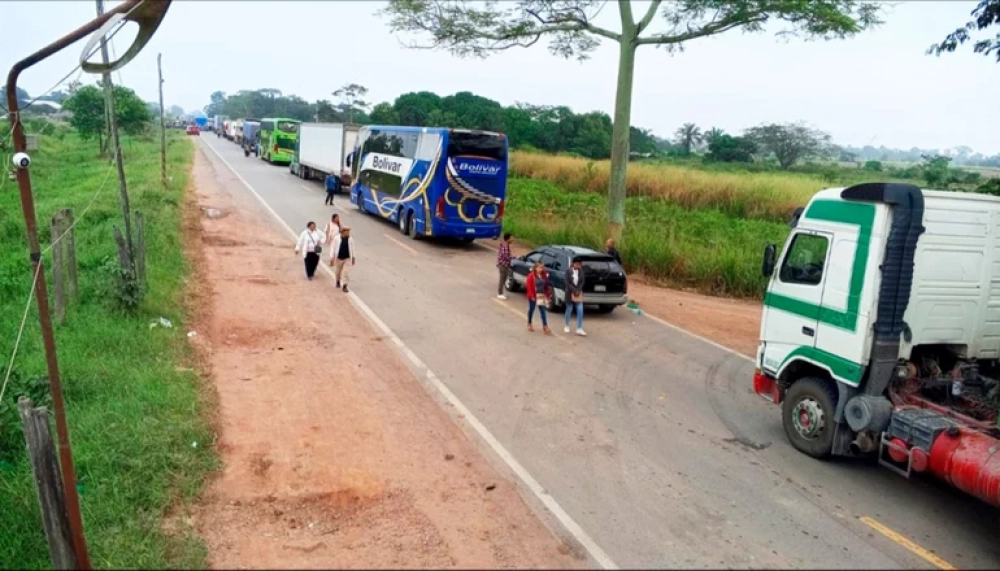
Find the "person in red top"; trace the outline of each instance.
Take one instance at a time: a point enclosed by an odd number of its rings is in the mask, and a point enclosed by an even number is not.
[[[529,274],[526,281],[526,291],[529,302],[528,315],[528,321],[527,330],[533,332],[534,330],[532,323],[535,309],[538,308],[543,326],[543,331],[547,334],[552,334],[547,322],[547,311],[552,292],[548,273],[543,264],[539,261],[535,265]]]

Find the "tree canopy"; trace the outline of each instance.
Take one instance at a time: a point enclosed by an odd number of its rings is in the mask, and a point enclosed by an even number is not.
[[[761,150],[769,153],[773,153],[782,169],[788,169],[800,160],[819,156],[829,149],[830,136],[823,132],[809,127],[800,123],[788,124],[767,124],[747,129],[745,136]]]
[[[971,13],[973,19],[946,36],[943,41],[930,47],[927,53],[939,56],[943,53],[955,51],[958,46],[972,40],[972,32],[985,30],[990,27],[1000,25],[1000,0],[982,0]],[[1000,31],[992,38],[983,38],[973,42],[973,51],[986,56],[995,55],[997,62],[1000,62]]]
[[[651,44],[678,51],[687,41],[735,30],[758,32],[770,28],[781,34],[827,39],[849,37],[879,23],[880,4],[856,0],[652,0],[637,20],[630,0],[617,0],[619,29],[610,29],[597,22],[607,0],[522,0],[506,2],[474,2],[466,0],[392,0],[382,12],[393,31],[417,34],[426,40],[422,47],[444,49],[456,55],[483,57],[493,52],[534,45],[546,36],[551,53],[568,58],[586,59],[603,39],[618,43],[619,52],[615,106],[612,135],[608,206],[609,231],[613,238],[620,238],[625,219],[626,168],[630,154],[632,89],[634,82],[635,54],[639,46]]]
[[[73,113],[69,121],[84,140],[95,138],[101,141],[107,130],[105,111],[105,98],[103,90],[95,85],[87,85],[78,88],[64,101],[63,108]],[[114,85],[113,92],[115,111],[118,125],[122,132],[132,135],[140,133],[152,119],[148,106],[134,91],[124,86]]]

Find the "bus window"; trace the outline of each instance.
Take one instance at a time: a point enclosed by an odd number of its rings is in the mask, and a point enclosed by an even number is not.
[[[436,157],[440,147],[441,141],[441,133],[424,133],[420,134],[414,159],[419,160],[431,161]]]
[[[506,161],[506,151],[504,137],[498,134],[480,133],[453,131],[449,135],[449,139],[447,153],[449,157],[464,156],[502,161]]]
[[[277,130],[288,133],[294,133],[298,132],[299,128],[299,124],[297,123],[286,121],[281,121],[277,123]]]
[[[262,121],[261,123],[260,130],[267,131],[273,131],[274,129],[274,122],[272,121]]]

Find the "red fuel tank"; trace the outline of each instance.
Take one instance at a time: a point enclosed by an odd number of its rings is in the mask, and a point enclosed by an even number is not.
[[[927,463],[928,471],[966,493],[973,495],[1000,508],[1000,440],[979,432],[956,427],[940,434],[933,443]]]

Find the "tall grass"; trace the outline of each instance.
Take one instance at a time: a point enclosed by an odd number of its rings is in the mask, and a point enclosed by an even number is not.
[[[47,220],[60,208],[73,208],[78,220],[76,230],[79,264],[80,300],[68,308],[66,323],[55,329],[87,539],[95,567],[129,568],[203,567],[205,550],[194,536],[167,536],[163,531],[163,516],[173,503],[194,497],[215,461],[211,448],[212,432],[202,413],[197,374],[182,365],[192,359],[183,326],[183,286],[189,271],[182,253],[181,210],[194,146],[180,134],[170,133],[168,155],[171,184],[165,190],[159,183],[158,137],[123,142],[132,207],[146,213],[149,291],[137,314],[123,314],[110,302],[115,264],[112,225],[121,225],[116,176],[112,170],[103,191],[86,215],[81,214],[109,173],[109,161],[97,157],[97,145],[58,128],[42,136],[40,150],[33,153],[32,173],[43,245],[50,242]],[[32,309],[14,368],[14,377],[0,405],[0,568],[51,568],[16,407],[18,396],[28,395],[41,404],[49,403],[46,370],[36,313]],[[32,281],[16,184],[0,180],[0,339],[0,355],[6,368]],[[163,316],[173,321],[173,329],[149,328],[150,322]]]
[[[711,294],[752,298],[760,298],[766,283],[760,272],[762,250],[765,243],[782,243],[789,232],[787,225],[771,221],[740,218],[718,209],[708,208],[689,210],[671,202],[647,196],[629,197],[626,202],[627,221],[620,250],[627,270],[680,286],[692,287]],[[516,178],[509,181],[505,229],[530,244],[563,243],[602,248],[606,237],[606,200],[603,193],[568,192],[548,181]]]
[[[786,222],[797,206],[803,206],[816,191],[832,185],[820,177],[803,174],[789,173],[715,172],[681,166],[637,162],[629,165],[627,188],[627,196],[663,199],[688,210],[711,208],[734,217]],[[521,152],[512,152],[511,157],[511,174],[515,176],[549,181],[564,190],[602,194],[607,193],[610,161],[590,161],[581,158]]]

